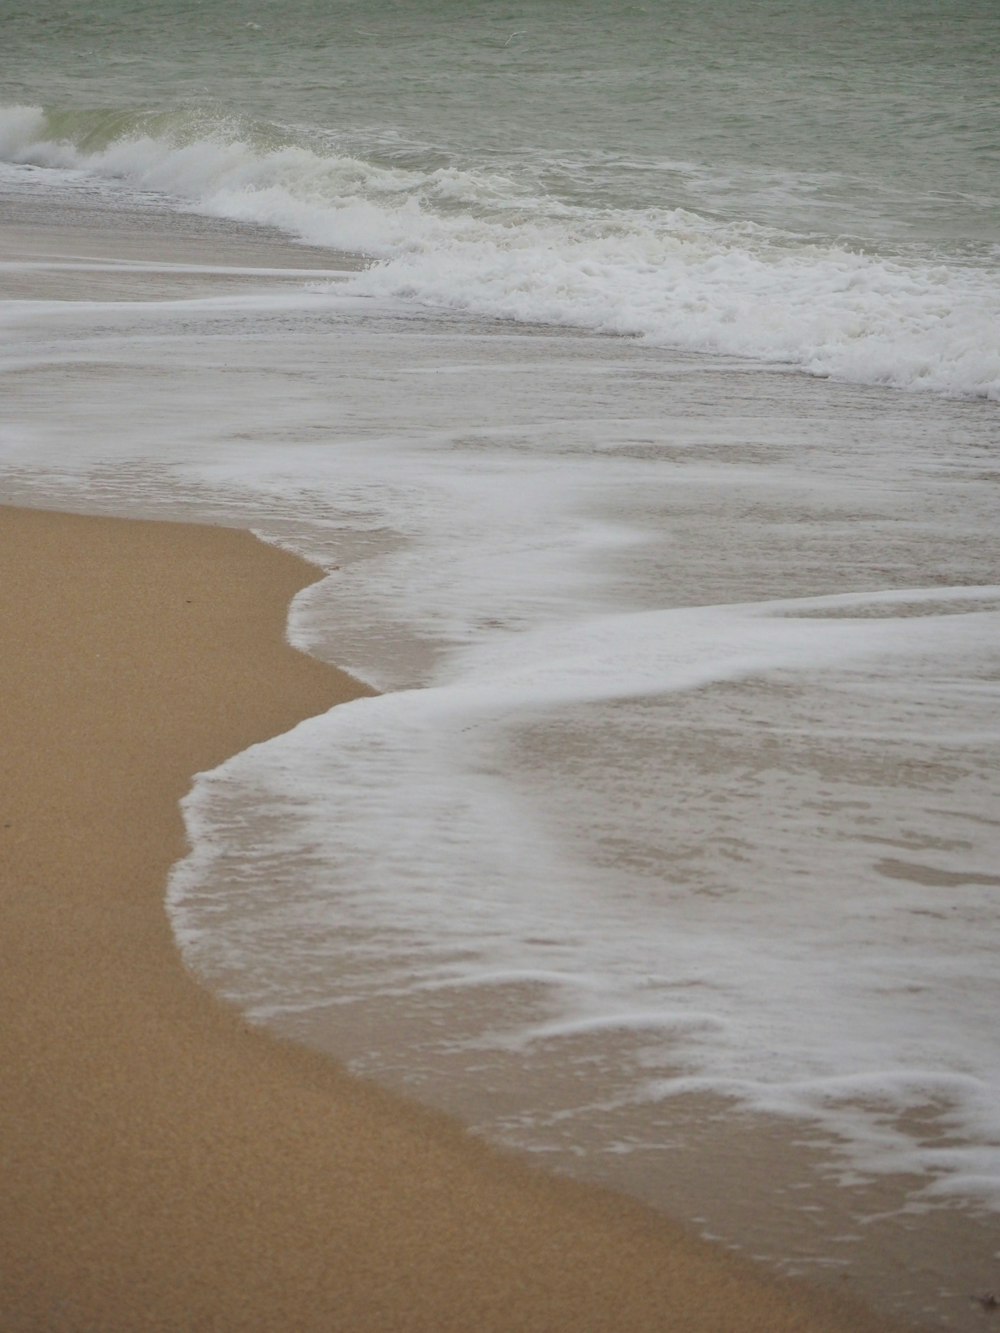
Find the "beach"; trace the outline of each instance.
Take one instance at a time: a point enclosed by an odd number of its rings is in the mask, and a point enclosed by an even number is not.
[[[9,1016],[11,1309],[28,1326],[84,1326],[271,1323],[420,1326],[596,1326],[629,1288],[614,1326],[762,1318],[760,1299],[808,1303],[812,1286],[918,1328],[984,1333],[1000,1286],[1000,987],[996,965],[1000,900],[1000,525],[997,521],[1000,287],[995,3],[958,0],[946,23],[923,3],[644,0],[640,5],[285,0],[281,14],[215,0],[98,1],[82,10],[44,1],[9,16],[0,50],[0,496],[11,630],[3,633],[7,851],[11,853]],[[706,1305],[681,1250],[719,1291]]]
[[[8,648],[7,670],[26,672],[5,718],[28,729],[4,745],[10,788],[43,827],[33,838],[19,812],[8,835],[32,861],[44,950],[9,930],[12,1058],[7,1114],[35,1139],[12,1146],[10,1311],[28,1327],[187,1326],[204,1300],[204,1327],[265,1326],[302,1300],[322,1327],[510,1327],[510,1291],[524,1291],[523,1327],[658,1327],[664,1305],[675,1327],[738,1328],[758,1317],[758,1277],[717,1262],[724,1246],[918,1324],[977,1330],[989,1316],[973,1298],[990,1290],[995,1234],[989,1215],[921,1207],[922,1177],[892,1174],[846,1184],[828,1139],[795,1122],[737,1113],[709,1087],[661,1097],[653,1078],[676,1074],[677,1038],[720,1030],[659,954],[693,924],[702,954],[668,964],[683,976],[719,950],[684,900],[662,888],[688,878],[694,853],[716,874],[735,822],[751,837],[771,788],[742,779],[759,741],[720,730],[718,707],[747,710],[780,737],[790,697],[817,755],[827,696],[735,683],[642,705],[641,691],[672,679],[670,663],[635,681],[619,667],[623,631],[644,654],[644,620],[622,616],[571,651],[608,675],[597,693],[640,690],[640,732],[614,702],[543,715],[510,746],[478,703],[442,709],[431,683],[454,651],[440,636],[442,592],[482,627],[488,680],[493,635],[561,577],[567,542],[619,551],[619,526],[567,525],[550,492],[568,500],[566,462],[483,456],[482,497],[426,446],[381,449],[411,412],[466,441],[477,419],[551,420],[546,430],[623,444],[616,400],[589,426],[579,413],[606,348],[587,338],[399,317],[313,290],[310,273],[328,282],[330,255],[255,228],[115,206],[72,185],[58,202],[29,190],[9,198],[1,241],[10,329],[3,487],[8,500],[40,509],[197,521],[196,528],[4,512],[14,645],[35,642],[49,671]],[[895,511],[914,511],[924,563],[971,584],[991,521],[981,488],[968,485],[961,532],[917,473],[901,503],[896,458],[913,410],[901,397],[867,486],[868,534],[848,575],[830,557],[844,508],[860,501],[839,475],[869,458],[830,459],[822,509],[753,437],[781,438],[785,394],[796,393],[817,436],[845,409],[841,392],[675,363],[633,346],[613,361],[633,413],[671,397],[668,492],[650,491],[655,474],[641,455],[602,465],[617,487],[640,468],[639,523],[679,509],[691,548],[681,561],[672,537],[640,597],[659,599],[665,574],[680,605],[662,638],[699,643],[710,673],[720,647],[697,602],[731,602],[789,582],[790,539],[816,544],[793,586],[806,593],[905,578],[918,543],[901,535]],[[656,853],[653,885],[613,905],[567,847],[564,867],[537,840],[547,807],[598,830],[630,804],[642,819],[645,782],[682,784],[692,829],[721,797],[708,837]],[[655,1009],[647,980],[631,1000],[553,968],[583,922],[571,875],[599,909],[592,926],[634,971],[670,983]],[[898,772],[842,791],[844,810],[941,805],[938,752],[921,744]],[[973,590],[964,617],[934,588],[891,633],[930,632],[946,667],[992,602]],[[850,989],[821,987],[826,911],[772,1002],[800,1018]],[[784,893],[736,915],[726,984],[773,946],[745,947],[769,914],[780,938],[804,906]],[[956,701],[980,726],[985,749],[947,800],[988,827],[989,695],[966,691]],[[439,551],[371,521],[395,496],[422,498]],[[856,735],[878,718],[871,742],[825,758],[846,776],[876,762],[884,734],[879,694],[847,723]],[[388,691],[327,712],[345,678],[282,645],[291,639]],[[879,633],[877,594],[818,605],[828,624]],[[534,550],[524,600],[507,609],[501,535]],[[566,643],[519,632],[515,667],[565,671]],[[480,1138],[523,1152],[530,1167],[580,1177],[616,1195],[578,1193],[489,1154]],[[826,824],[802,845],[840,869],[851,845],[828,799]],[[677,1308],[676,1233],[665,1215],[721,1247],[692,1246],[696,1269]],[[937,1114],[900,1125],[929,1158],[950,1143]],[[494,746],[510,778],[530,782],[534,804],[496,802]],[[791,522],[767,526],[737,509],[748,486]],[[144,891],[145,913],[94,893],[95,882]],[[878,955],[877,985],[914,967],[903,940],[899,959]],[[742,989],[752,1007],[783,974],[756,969]],[[324,493],[299,488],[303,468],[331,470]],[[624,847],[600,875],[635,874],[634,854]],[[551,1002],[580,984],[581,1021]],[[947,406],[940,419],[976,428],[980,416]],[[971,1018],[984,1007],[966,950]],[[197,704],[209,726],[182,754]],[[234,526],[311,556],[306,566]],[[666,743],[671,783],[648,765]],[[105,673],[130,668],[136,698]],[[766,877],[735,861],[745,891]],[[413,1110],[411,1097],[475,1130]],[[83,711],[87,699],[109,710],[101,724]],[[779,620],[765,630],[783,662]],[[739,416],[718,411],[737,387]],[[922,728],[938,715],[917,695]],[[341,1076],[334,1062],[390,1091]],[[726,540],[698,544],[707,523]],[[941,712],[944,741],[959,724]]]
[[[254,1030],[197,984],[181,965],[162,906],[166,874],[185,846],[178,804],[194,773],[362,690],[355,681],[287,647],[284,630],[288,601],[316,575],[307,565],[235,530],[88,518],[5,508],[0,513],[4,808],[3,1051],[2,1321],[6,1329],[495,1329],[862,1330],[890,1325],[753,1271],[622,1198],[541,1176],[469,1139],[454,1125],[347,1076],[323,1058]]]

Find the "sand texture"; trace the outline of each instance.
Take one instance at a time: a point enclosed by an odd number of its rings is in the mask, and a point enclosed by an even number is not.
[[[287,647],[283,634],[288,601],[314,574],[310,568],[238,531],[90,518],[0,509],[0,700],[3,1077],[0,1210],[0,1325],[5,1330],[542,1330],[865,1330],[890,1326],[803,1288],[783,1285],[677,1231],[658,1216],[614,1195],[547,1178],[468,1139],[455,1125],[348,1077],[325,1059],[252,1030],[185,973],[163,909],[165,877],[185,845],[178,805],[192,774],[357,692],[354,682]]]

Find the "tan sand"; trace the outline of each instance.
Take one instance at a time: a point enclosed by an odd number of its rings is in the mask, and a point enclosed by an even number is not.
[[[241,532],[0,509],[0,852],[3,1101],[0,1149],[0,1325],[5,1330],[533,1330],[865,1330],[888,1325],[735,1262],[625,1199],[543,1176],[472,1141],[452,1124],[350,1078],[319,1056],[254,1032],[190,978],[178,959],[163,908],[165,876],[185,845],[177,803],[195,772],[358,691],[355,683],[285,646],[286,604],[314,571]]]

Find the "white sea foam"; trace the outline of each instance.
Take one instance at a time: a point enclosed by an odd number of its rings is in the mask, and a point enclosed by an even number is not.
[[[453,654],[437,687],[358,701],[232,760],[201,779],[186,808],[197,849],[174,878],[171,901],[176,928],[193,959],[222,950],[241,962],[234,992],[250,1012],[266,1018],[295,991],[300,1010],[364,997],[417,1010],[424,999],[489,987],[530,987],[533,1005],[497,1009],[473,1039],[436,1038],[442,1049],[558,1054],[558,1047],[626,1035],[643,1053],[627,1097],[636,1105],[691,1091],[711,1091],[758,1111],[812,1120],[849,1147],[854,1171],[917,1171],[933,1189],[1000,1206],[1000,1072],[994,1028],[992,952],[979,935],[1000,891],[989,865],[965,862],[942,912],[938,890],[881,874],[863,844],[848,844],[833,795],[849,807],[864,790],[845,749],[840,782],[828,781],[826,835],[761,776],[750,785],[722,774],[733,802],[761,797],[785,834],[760,860],[746,829],[733,891],[712,871],[691,882],[658,802],[612,820],[619,848],[614,873],[563,840],[545,772],[507,761],[502,779],[494,765],[520,731],[580,704],[699,696],[721,682],[823,677],[833,683],[950,673],[1000,646],[1000,587],[904,590],[597,617],[473,644]],[[627,743],[628,764],[610,776],[646,793],[666,780],[661,749],[671,741],[670,713],[649,716]],[[237,870],[240,919],[219,923],[211,884],[221,882],[219,905],[235,890],[226,849],[248,795],[272,829],[261,852]],[[900,1119],[914,1108],[939,1118],[960,1143],[946,1150],[914,1136]],[[674,874],[630,864],[627,849],[658,845]],[[295,956],[294,975],[272,990],[266,959],[273,953]],[[578,756],[569,764],[555,757],[568,803],[578,799]],[[274,899],[275,852],[293,858],[296,870]],[[929,795],[904,791],[905,802],[947,800],[932,784]],[[672,792],[666,798],[696,805],[698,792]],[[726,891],[726,912],[719,915],[715,893]]]
[[[644,338],[660,345],[779,363],[847,381],[1000,398],[1000,283],[995,268],[923,249],[882,255],[838,242],[666,208],[612,210],[531,192],[524,183],[488,170],[452,167],[406,171],[316,146],[256,136],[244,126],[138,116],[127,126],[53,130],[43,111],[26,106],[0,110],[0,155],[10,161],[89,172],[163,194],[207,214],[275,225],[308,242],[369,256],[371,266],[349,282],[357,293],[402,298],[519,321],[565,325]]]

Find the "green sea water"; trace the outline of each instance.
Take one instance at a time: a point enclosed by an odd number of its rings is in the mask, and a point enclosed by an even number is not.
[[[894,0],[871,6],[850,0],[654,1],[617,7],[594,0],[467,4],[454,0],[369,4],[313,0],[285,3],[155,2],[5,9],[0,32],[0,163],[81,173],[213,215],[275,226],[304,241],[362,255],[372,270],[357,290],[498,317],[639,336],[665,346],[778,362],[854,381],[989,397],[1000,395],[1000,169],[1000,97],[993,53],[1000,48],[1000,14],[992,0]]]
[[[620,5],[601,0],[358,2],[344,0],[158,0],[140,4],[106,0],[84,6],[41,0],[33,5],[5,4],[0,19],[0,86],[3,102],[112,113],[185,110],[251,121],[259,141],[334,141],[377,162],[427,169],[434,164],[501,167],[565,198],[618,207],[702,207],[726,217],[877,237],[907,235],[996,242],[1000,136],[1000,10],[992,0],[759,0],[658,0]],[[116,121],[108,115],[89,142],[114,134]]]

